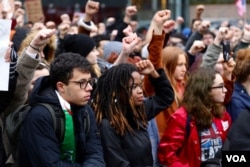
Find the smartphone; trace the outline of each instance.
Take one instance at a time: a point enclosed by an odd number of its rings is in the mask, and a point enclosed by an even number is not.
[[[230,41],[224,40],[226,41],[223,41],[221,42],[223,55],[224,61],[225,62],[227,62],[230,58],[230,50],[231,52],[230,47]]]

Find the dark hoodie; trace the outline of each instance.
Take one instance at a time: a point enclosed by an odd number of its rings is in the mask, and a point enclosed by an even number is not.
[[[98,132],[96,124],[93,110],[87,105],[83,106],[71,106],[73,114],[73,118],[75,130],[76,148],[76,163],[71,163],[64,161],[60,160],[60,144],[56,135],[54,131],[52,118],[48,110],[42,106],[36,105],[30,110],[25,119],[22,127],[20,133],[20,149],[19,162],[20,166],[31,167],[45,167],[49,166],[58,167],[78,167],[82,166],[91,167],[100,167],[105,166],[103,158],[103,154],[100,137],[98,136]],[[60,103],[55,91],[51,86],[50,81],[48,76],[38,79],[32,92],[29,99],[29,103],[32,105],[38,103],[46,103],[55,105],[60,106]],[[90,116],[90,129],[87,135],[84,133],[83,122],[86,111]]]
[[[234,84],[234,88],[232,96],[230,101],[226,106],[226,108],[230,115],[232,119],[232,123],[233,122],[237,119],[241,112],[248,109],[249,113],[250,111],[250,97],[247,91],[244,87],[243,85],[236,81]]]

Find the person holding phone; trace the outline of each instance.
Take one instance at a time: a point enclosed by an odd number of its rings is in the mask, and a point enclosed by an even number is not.
[[[234,82],[235,76],[234,78],[233,71],[234,69],[236,64],[230,53],[226,59],[225,61],[224,57],[225,57],[223,53],[223,46],[220,44],[224,41],[230,41],[233,35],[231,30],[227,27],[220,27],[218,32],[212,44],[208,46],[208,48],[203,57],[201,65],[203,67],[211,67],[213,68],[222,75],[225,85],[228,91],[226,93],[226,97],[224,103],[225,104],[227,104],[230,100],[231,96],[233,92]]]

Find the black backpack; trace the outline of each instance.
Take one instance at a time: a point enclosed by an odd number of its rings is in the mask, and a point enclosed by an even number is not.
[[[61,107],[58,106],[45,103],[38,103],[34,105],[32,105],[32,106],[28,104],[22,105],[13,112],[9,114],[6,118],[5,125],[5,131],[7,135],[7,139],[5,138],[4,140],[9,140],[3,142],[5,146],[6,152],[8,158],[6,162],[7,166],[18,166],[17,158],[18,156],[18,150],[19,132],[22,124],[25,118],[27,113],[32,109],[32,107],[39,105],[44,107],[47,108],[51,115],[53,120],[54,128],[55,133],[60,143],[63,141],[64,135],[65,121],[65,117]],[[87,114],[85,118],[84,116],[84,131],[86,134],[89,132],[90,126],[90,120],[88,112],[86,112]]]

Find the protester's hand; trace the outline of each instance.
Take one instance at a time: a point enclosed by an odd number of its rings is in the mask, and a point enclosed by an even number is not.
[[[35,50],[38,53],[41,48],[42,47],[48,42],[49,38],[53,36],[56,32],[56,30],[54,29],[43,29],[37,32],[37,33],[30,43],[29,48],[28,46],[28,51],[32,52],[33,54]]]
[[[62,22],[66,21],[70,21],[70,16],[67,14],[65,13],[61,15],[60,18]]]
[[[161,10],[157,12],[156,12],[154,16],[153,17],[152,22],[151,20],[151,25],[150,25],[152,30],[154,30],[154,33],[158,35],[161,34],[162,34],[163,29],[164,25],[165,22],[169,19],[171,15],[171,11],[169,10]]]
[[[98,25],[98,33],[96,34],[105,34],[106,30],[106,28],[105,23],[101,22],[99,22]]]
[[[163,28],[163,24],[169,19],[171,15],[171,11],[169,10],[159,10],[161,11],[156,12],[152,20],[155,25],[158,26],[160,27],[158,28]]]
[[[207,31],[208,31],[211,25],[211,22],[206,20],[202,21],[198,27],[198,31],[202,34]]]
[[[142,60],[138,62],[137,61],[136,65],[138,69],[138,71],[142,74],[146,75],[152,73],[155,69],[153,65],[150,60]]]
[[[163,29],[166,34],[170,33],[175,27],[175,21],[171,19],[172,20],[167,20],[163,25]]]
[[[201,4],[199,5],[197,5],[196,8],[196,14],[197,16],[201,16],[201,15],[204,11],[205,10],[205,6]]]
[[[110,39],[111,41],[115,39],[118,33],[118,31],[119,30],[116,29],[112,30],[112,31],[110,35]]]
[[[133,33],[132,27],[129,25],[123,30],[123,32],[125,35],[126,36],[132,35]]]
[[[123,38],[122,41],[122,50],[120,54],[116,60],[116,61],[112,64],[117,65],[121,63],[126,63],[128,60],[129,56],[134,50],[136,46],[140,43],[141,39],[137,37],[136,33],[134,33],[128,36]]]
[[[74,14],[72,20],[72,22],[73,24],[78,23],[79,19],[80,19],[80,15],[78,14]]]
[[[11,49],[13,48],[11,48],[13,44],[12,42],[9,42],[7,51],[6,52],[4,57],[5,61],[5,62],[10,63],[11,61]]]
[[[205,43],[204,45],[203,41],[197,40],[195,40],[192,45],[189,51],[188,51],[191,55],[195,55],[200,52],[205,48]]]
[[[243,33],[243,37],[242,37],[241,41],[246,43],[250,43],[250,25],[248,24],[247,23],[244,27]]]
[[[20,16],[25,14],[25,13],[24,9],[20,8],[18,8],[15,12],[14,10],[13,18],[15,18],[15,19]]]
[[[133,52],[134,48],[138,45],[141,40],[140,37],[139,39],[136,33],[132,33],[134,34],[130,34],[129,36],[123,38],[122,43],[123,47],[122,48],[122,53],[126,55],[128,55]]]
[[[180,25],[184,23],[184,21],[183,17],[179,16],[176,18],[176,24],[180,24]]]
[[[125,15],[123,21],[128,24],[130,23],[131,19],[132,16],[136,15],[137,11],[137,10],[136,6],[129,6],[127,7],[126,7],[125,11]]]
[[[153,65],[150,60],[142,60],[140,61],[135,64],[137,67],[140,74],[146,75],[150,75],[155,78],[159,76],[158,72],[156,71]]]
[[[10,55],[11,51],[11,48],[9,46],[4,57],[6,63],[10,63],[11,61]]]
[[[53,21],[49,21],[45,23],[46,28],[51,29],[55,29],[56,27],[56,23]]]
[[[62,23],[58,26],[59,34],[59,36],[62,40],[68,32],[70,28],[70,26],[68,24]]]
[[[93,16],[97,13],[98,13],[99,9],[99,7],[100,3],[98,2],[89,0],[89,2],[88,0],[85,6],[85,12],[86,16],[84,20],[85,21],[91,21]]]
[[[244,36],[243,32],[239,27],[235,26],[231,26],[230,29],[233,33],[233,37],[231,41],[232,42],[236,43],[236,44],[240,41],[243,36],[244,38],[243,34]],[[250,33],[249,34],[250,36]]]
[[[106,21],[106,26],[109,26],[114,25],[114,24],[116,21],[117,20],[113,17],[108,17]]]
[[[232,57],[226,62],[223,62],[224,74],[225,72],[228,73],[232,73],[236,65],[236,63]]]
[[[137,9],[136,6],[128,6],[127,8],[126,6],[125,15],[129,17],[133,16],[137,13]]]
[[[228,27],[220,27],[218,31],[214,40],[214,44],[218,46],[220,46],[221,42],[224,40],[231,40],[231,39],[233,36],[231,29],[230,31]]]
[[[198,31],[199,25],[200,27],[201,21],[199,20],[195,20],[192,26],[192,30],[194,31]]]
[[[223,76],[229,80],[232,80],[233,71],[236,65],[236,63],[232,57],[226,62],[225,61],[221,62],[223,66]]]

